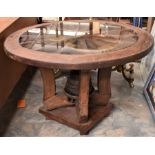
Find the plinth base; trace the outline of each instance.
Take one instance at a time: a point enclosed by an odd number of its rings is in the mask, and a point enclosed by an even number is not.
[[[89,108],[89,119],[87,123],[79,123],[79,120],[77,116],[76,107],[64,107],[50,111],[48,109],[47,111],[45,107],[41,107],[39,110],[39,112],[43,114],[46,118],[57,121],[57,122],[61,123],[78,130],[80,131],[80,135],[83,135],[88,134],[89,130],[90,130],[99,122],[106,116],[109,114],[112,108],[112,103],[111,105],[110,103],[105,106],[94,106],[91,108]]]

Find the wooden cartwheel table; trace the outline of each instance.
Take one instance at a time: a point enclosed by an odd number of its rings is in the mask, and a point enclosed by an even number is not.
[[[93,128],[96,124],[109,114],[112,108],[112,105],[109,101],[111,94],[110,78],[112,66],[121,65],[140,59],[149,53],[153,46],[153,38],[150,34],[143,30],[132,26],[113,22],[101,21],[64,21],[60,22],[54,21],[50,23],[36,25],[22,29],[10,35],[6,40],[4,46],[7,55],[16,61],[29,65],[37,66],[41,72],[43,83],[43,88],[44,92],[43,97],[43,105],[39,110],[45,117],[67,125],[80,131],[80,134],[87,134],[89,130]],[[68,77],[64,95],[59,95],[56,91],[56,85],[54,75],[54,69],[69,70],[73,74]],[[91,70],[95,70],[94,69],[98,71],[97,80],[97,90],[94,89],[91,82]]]

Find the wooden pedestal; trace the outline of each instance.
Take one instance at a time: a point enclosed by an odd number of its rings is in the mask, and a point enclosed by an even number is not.
[[[98,74],[98,89],[94,93],[89,96],[90,71],[80,71],[80,87],[78,101],[76,104],[71,103],[66,96],[58,96],[55,91],[56,89],[55,83],[54,74],[53,70],[41,68],[40,69],[43,81],[44,89],[44,97],[43,95],[44,104],[39,110],[39,112],[43,114],[47,118],[59,122],[75,129],[79,130],[81,135],[87,134],[89,130],[90,130],[100,121],[111,112],[112,106],[109,102],[109,101],[111,94],[110,84],[111,68],[101,69],[99,69]]]
[[[80,135],[84,135],[88,134],[89,130],[90,130],[106,116],[110,113],[112,106],[111,104],[107,104],[106,106],[96,106],[92,108],[89,109],[89,118],[87,122],[85,123],[80,123],[76,112],[76,108],[75,106],[69,107],[65,107],[57,109],[50,111],[46,110],[46,108],[42,107],[39,110],[39,112],[46,116],[46,118],[57,121],[57,122],[61,123],[78,130],[80,131]]]

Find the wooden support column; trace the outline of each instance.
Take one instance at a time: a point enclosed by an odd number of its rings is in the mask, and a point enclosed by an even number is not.
[[[98,91],[100,95],[103,95],[106,96],[104,95],[111,96],[111,91],[110,82],[111,72],[111,68],[104,68],[106,69],[102,68],[104,69],[99,69],[98,72]]]
[[[89,94],[89,90],[90,76],[90,72],[88,71],[81,71],[80,76],[80,87],[79,102],[78,109],[79,121],[80,123],[84,123],[87,122],[88,118],[88,108]]]
[[[45,42],[44,35],[43,28],[40,28],[41,41],[41,46],[44,47],[45,46]]]
[[[109,102],[109,100],[111,96],[110,78],[111,76],[111,68],[102,68],[104,69],[99,69],[98,72],[98,78],[97,82],[98,90],[93,93],[90,97],[90,103],[92,106],[95,105],[104,106],[108,104]]]
[[[54,71],[52,69],[40,68],[41,76],[42,74],[43,86],[43,99],[44,101],[52,97],[53,96],[55,96],[56,86],[55,87],[55,82]]]
[[[56,88],[54,72],[52,69],[40,68],[41,76],[42,74],[43,86],[43,100],[44,108],[46,108],[46,110],[50,110],[49,111],[63,107],[72,106],[73,104],[72,105],[69,101],[68,103],[67,97],[63,96],[60,96],[56,95]]]
[[[98,91],[100,98],[102,101],[100,103],[104,105],[108,104],[109,100],[111,96],[111,87],[110,83],[111,73],[111,68],[102,68],[104,69],[99,69],[98,72]]]

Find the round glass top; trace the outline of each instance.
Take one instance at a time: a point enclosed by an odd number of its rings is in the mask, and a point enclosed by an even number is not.
[[[107,67],[122,64],[129,62],[134,61],[143,57],[149,53],[153,46],[154,41],[152,36],[147,32],[139,28],[134,27],[134,26],[121,23],[112,22],[106,21],[87,21],[68,21],[58,22],[54,21],[50,23],[39,24],[22,29],[15,32],[9,35],[5,41],[4,46],[6,54],[11,58],[22,63],[39,67],[53,68],[68,69],[93,69]]]
[[[43,26],[37,27],[36,27],[25,32],[21,35],[19,41],[21,46],[36,51],[51,53],[64,54],[94,54],[114,51],[129,47],[136,43],[138,39],[138,37],[137,33],[132,30],[122,26],[123,25],[117,25],[113,23],[107,23],[88,21],[67,21],[63,22],[53,22]]]

